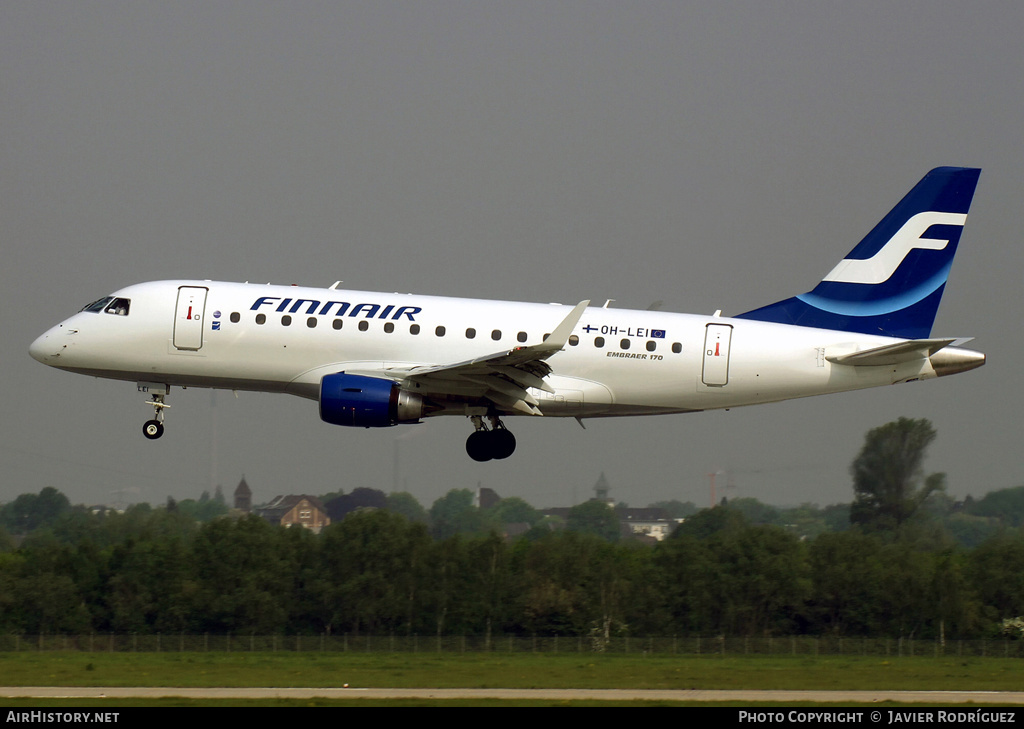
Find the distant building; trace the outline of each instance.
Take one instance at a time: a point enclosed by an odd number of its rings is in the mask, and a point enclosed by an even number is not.
[[[474,500],[474,506],[481,509],[486,509],[494,507],[502,498],[493,490],[487,487],[481,487],[478,485]]]
[[[678,524],[677,520],[669,519],[662,508],[637,508],[615,509],[620,519],[620,524],[624,529],[628,528],[629,533],[635,537],[649,537],[658,542],[669,536]]]
[[[252,509],[252,492],[243,476],[234,492],[234,508],[249,513]]]
[[[599,501],[614,509],[619,521],[622,538],[630,537],[642,540],[660,541],[669,536],[678,524],[678,521],[669,518],[661,508],[632,508],[615,506],[614,500],[609,496],[611,488],[606,475],[602,472],[593,488],[595,495],[590,501]],[[568,506],[540,510],[542,514],[567,520],[571,510]]]
[[[316,497],[305,495],[286,495],[276,497],[273,501],[263,507],[256,509],[256,514],[271,523],[277,525],[292,526],[299,525],[312,531],[318,533],[331,522],[324,506]]]

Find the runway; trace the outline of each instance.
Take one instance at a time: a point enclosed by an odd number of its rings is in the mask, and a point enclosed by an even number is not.
[[[887,691],[696,690],[580,689],[500,689],[376,688],[229,688],[141,687],[0,687],[0,698],[139,698],[180,697],[200,699],[228,698],[249,699],[279,698],[370,699],[513,699],[566,701],[579,700],[624,701],[737,702],[756,704],[809,702],[822,703],[857,703],[892,702],[930,704],[955,704],[1024,705],[1024,692],[944,691]]]

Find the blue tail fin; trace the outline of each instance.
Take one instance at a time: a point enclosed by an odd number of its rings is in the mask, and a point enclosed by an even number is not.
[[[738,318],[912,339],[928,338],[981,171],[971,168],[940,167],[929,172],[821,282],[813,291],[742,314]]]

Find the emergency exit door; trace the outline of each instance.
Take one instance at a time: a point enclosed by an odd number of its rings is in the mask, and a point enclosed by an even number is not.
[[[721,387],[728,385],[731,335],[732,329],[731,325],[717,324],[708,324],[706,328],[702,381],[706,386]]]
[[[196,351],[202,347],[203,341],[203,323],[206,300],[208,289],[204,287],[197,287],[181,286],[178,291],[173,334],[173,343],[176,349]]]

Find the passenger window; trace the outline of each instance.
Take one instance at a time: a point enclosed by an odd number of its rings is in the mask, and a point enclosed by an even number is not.
[[[283,315],[281,320],[281,324],[284,326],[290,326],[292,319],[290,315]]]
[[[495,341],[499,341],[501,338],[501,331],[499,330],[493,330],[491,334],[491,338]]]
[[[312,329],[316,327],[317,325],[317,319],[314,317],[309,317],[307,320],[307,327]]]
[[[605,341],[603,337],[597,336],[599,337],[595,337],[594,342],[596,348],[603,348],[605,344]]]
[[[410,327],[410,334],[414,335],[418,335],[420,332],[420,325],[418,324],[412,324]]]
[[[647,351],[652,352],[656,351],[657,344],[655,340],[649,340],[646,344]]]
[[[678,343],[673,343],[671,348],[672,352],[677,354],[681,353],[682,349],[682,347],[681,343],[676,342]]]
[[[446,330],[444,326],[437,326],[435,330],[435,333],[437,337],[441,337],[445,336]]]
[[[620,347],[624,350],[628,350],[630,347],[630,340],[628,339],[622,339],[620,342]]]
[[[521,343],[525,343],[527,340],[527,333],[522,331],[517,334],[517,340]]]
[[[369,322],[365,320],[361,320],[358,325],[358,329],[361,331],[367,331],[369,327]]]
[[[339,318],[334,319],[332,325],[335,330],[341,330],[343,326],[343,320]]]
[[[233,323],[238,323],[240,320],[240,313],[238,312],[234,312],[230,314],[230,321]]]
[[[386,322],[388,323],[385,323],[384,328],[385,333],[392,333],[394,330],[394,323],[390,322]]]
[[[569,338],[568,343],[569,341],[570,346],[577,346],[579,343],[579,337],[576,335],[571,335]]]
[[[473,328],[467,328],[466,333],[466,337],[467,339],[471,339],[475,338],[476,334],[476,330]]]
[[[266,319],[266,315],[262,313],[258,313],[255,319],[256,324],[261,325],[265,324]]]

